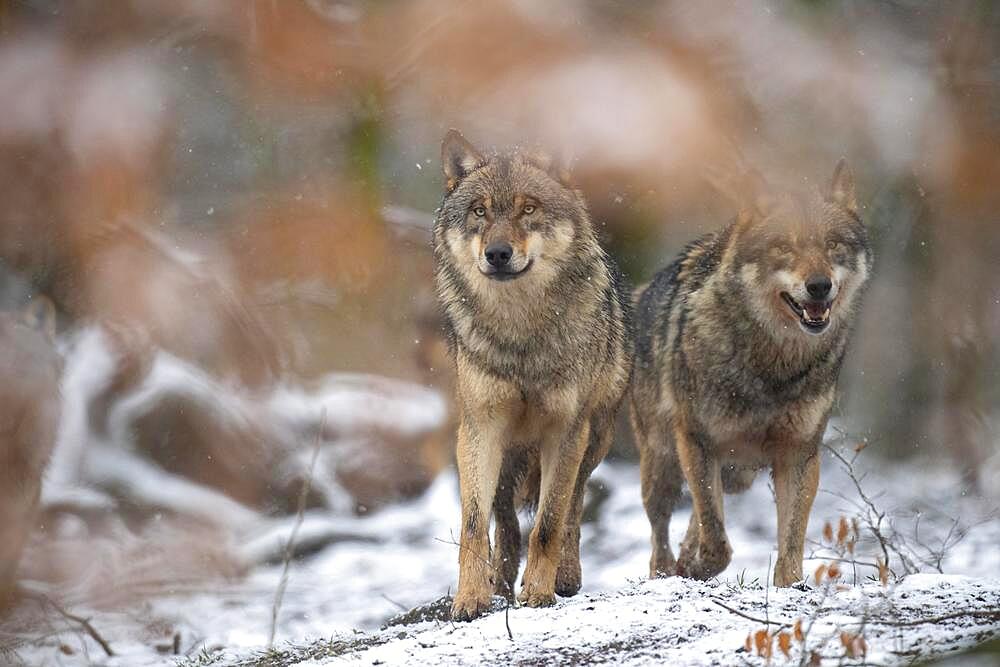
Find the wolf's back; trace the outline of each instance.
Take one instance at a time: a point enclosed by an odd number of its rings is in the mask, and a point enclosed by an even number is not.
[[[727,233],[710,233],[688,244],[670,264],[656,273],[650,282],[636,289],[632,295],[635,300],[637,335],[637,356],[649,355],[655,338],[666,335],[672,312],[684,302],[684,295],[698,289],[719,267],[727,238]]]

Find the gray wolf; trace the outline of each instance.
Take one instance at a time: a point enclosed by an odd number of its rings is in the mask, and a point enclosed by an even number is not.
[[[785,586],[802,579],[804,537],[819,478],[819,447],[834,400],[836,383],[873,257],[866,228],[859,216],[853,175],[844,161],[839,162],[828,190],[803,193],[774,189],[756,172],[748,171],[738,184],[739,214],[727,227],[692,242],[671,265],[660,271],[638,297],[636,356],[629,408],[640,456],[643,501],[652,529],[651,577],[679,575],[707,580],[723,571],[732,557],[723,521],[723,494],[746,490],[760,469],[771,467],[777,508],[778,554],[774,570],[774,585]],[[669,520],[685,479],[694,502],[691,520],[676,561],[668,542]]]
[[[554,604],[556,594],[571,596],[580,589],[579,536],[584,489],[588,477],[610,448],[615,413],[627,389],[633,352],[629,292],[613,261],[600,246],[582,194],[571,186],[568,173],[549,157],[525,151],[484,155],[453,130],[442,141],[442,164],[447,188],[435,222],[433,236],[437,293],[456,370],[456,402],[460,413],[457,448],[462,510],[458,585],[451,616],[459,621],[474,618],[488,608],[495,593],[511,597],[520,561],[521,539],[516,510],[524,505],[538,506],[518,600],[532,607]],[[491,510],[497,524],[492,552],[488,533]]]

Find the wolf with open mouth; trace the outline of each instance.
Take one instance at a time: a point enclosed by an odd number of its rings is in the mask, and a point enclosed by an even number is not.
[[[630,394],[631,415],[640,454],[644,505],[652,528],[651,576],[682,575],[705,579],[721,573],[732,556],[723,522],[723,493],[747,489],[760,469],[771,467],[777,506],[779,548],[773,582],[783,587],[801,579],[805,531],[819,479],[819,447],[834,400],[835,387],[862,291],[871,270],[872,256],[867,231],[859,216],[853,177],[845,162],[839,162],[828,190],[803,193],[776,191],[752,170],[739,179],[733,193],[740,204],[738,216],[727,227],[691,243],[676,261],[657,274],[638,299],[636,357]],[[668,542],[670,516],[686,478],[695,509],[676,560]]]

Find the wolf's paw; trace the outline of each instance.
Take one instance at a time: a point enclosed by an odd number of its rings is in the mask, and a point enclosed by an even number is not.
[[[676,565],[665,566],[651,567],[649,577],[651,579],[669,578],[680,574]]]
[[[650,563],[650,579],[664,578],[678,575],[678,563],[672,558],[658,558],[654,557]]]
[[[701,570],[697,557],[686,557],[682,554],[675,564],[675,571],[678,576],[690,578],[697,578],[696,573]]]
[[[540,607],[546,607],[555,604],[555,595],[554,591],[544,591],[539,588],[524,584],[518,596],[518,602],[522,605],[535,608]]]
[[[576,594],[580,590],[582,583],[582,574],[579,562],[575,561],[571,563],[561,563],[557,571],[555,585],[555,591],[559,596],[566,597],[570,597]]]
[[[803,580],[803,575],[801,561],[796,562],[785,560],[779,558],[775,565],[773,581],[776,587],[788,587]]]
[[[489,592],[483,593],[460,592],[455,596],[451,610],[451,619],[454,621],[470,621],[480,616],[491,608],[492,596]]]
[[[729,564],[731,557],[731,549],[727,548],[711,556],[706,557],[703,546],[696,557],[682,559],[678,559],[676,566],[676,573],[681,576],[702,580],[708,580],[720,574]]]

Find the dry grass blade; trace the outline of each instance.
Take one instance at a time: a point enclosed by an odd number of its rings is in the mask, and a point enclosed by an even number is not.
[[[269,650],[273,647],[276,631],[277,622],[289,578],[290,568],[297,536],[303,522],[306,503],[310,491],[316,463],[321,444],[326,421],[326,408],[324,407],[321,411],[314,447],[310,462],[308,474],[303,484],[299,495],[296,518],[286,546],[283,561],[283,569],[272,607],[272,616],[268,642],[267,646]]]

